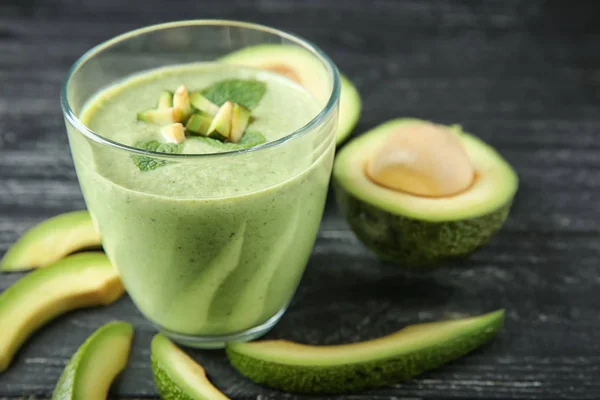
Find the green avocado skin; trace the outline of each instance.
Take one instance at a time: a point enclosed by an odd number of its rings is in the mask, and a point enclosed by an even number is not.
[[[413,352],[399,355],[390,354],[390,358],[367,362],[361,362],[331,366],[314,366],[284,365],[255,359],[227,348],[227,355],[232,365],[241,373],[257,383],[288,392],[334,394],[356,392],[406,381],[422,373],[439,367],[450,361],[455,360],[463,356],[491,340],[503,326],[503,318],[498,318],[494,323],[483,328],[476,332],[471,331],[466,336],[457,336],[433,346],[426,347]]]
[[[185,393],[170,379],[168,374],[162,364],[158,361],[153,354],[151,358],[154,380],[160,396],[164,400],[200,400],[198,399],[194,399]]]
[[[495,211],[482,216],[467,219],[452,221],[433,222],[410,218],[394,214],[376,207],[357,198],[349,193],[339,184],[334,182],[336,198],[341,211],[360,240],[371,250],[382,259],[416,267],[436,267],[449,260],[463,258],[469,255],[488,242],[491,238],[503,225],[508,216],[512,202],[509,202]]]

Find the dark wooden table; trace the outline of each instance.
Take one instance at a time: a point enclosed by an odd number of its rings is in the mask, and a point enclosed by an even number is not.
[[[596,1],[384,1],[264,0],[260,1],[38,0],[0,0],[0,255],[29,226],[56,213],[85,207],[71,161],[58,100],[59,88],[70,65],[89,47],[124,31],[161,21],[197,18],[223,18],[255,21],[292,31],[320,44],[356,83],[364,98],[364,112],[356,133],[396,116],[414,116],[446,123],[457,122],[497,147],[518,171],[522,182],[514,208],[505,228],[490,245],[459,266],[426,273],[406,272],[377,260],[354,238],[330,197],[319,237],[302,284],[288,313],[270,335],[311,343],[329,344],[371,338],[397,329],[408,323],[455,314],[477,313],[505,306],[508,312],[505,330],[491,345],[443,368],[404,384],[356,395],[328,398],[360,400],[413,398],[534,399],[600,398],[600,23],[600,4]],[[149,362],[149,342],[154,332],[126,297],[110,307],[74,312],[46,326],[25,345],[10,369],[0,376],[0,398],[48,398],[65,363],[85,338],[104,322],[117,318],[132,322],[136,328],[135,347],[127,370],[114,386],[114,398],[156,398]],[[193,352],[193,356],[206,366],[214,383],[233,399],[326,399],[285,394],[257,386],[233,372],[222,352]],[[0,275],[0,291],[16,281],[21,274]]]

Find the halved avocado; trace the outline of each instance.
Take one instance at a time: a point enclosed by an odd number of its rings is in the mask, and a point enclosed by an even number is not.
[[[470,352],[492,339],[504,324],[504,310],[499,310],[491,313],[469,318],[412,325],[387,336],[359,343],[328,346],[315,346],[296,343],[284,340],[277,340],[230,344],[227,348],[227,355],[232,365],[241,373],[257,383],[289,392],[312,393],[349,393],[405,381],[424,372],[437,368]]]
[[[85,210],[66,213],[51,218],[40,223],[27,231],[7,252],[0,263],[0,271],[17,271],[46,266],[60,259],[69,254],[82,249],[101,246],[101,239],[94,227],[89,213]]]
[[[283,75],[303,86],[325,106],[329,96],[329,89],[322,83],[327,81],[328,77],[325,70],[316,58],[306,50],[297,46],[272,44],[266,44],[248,47],[231,53],[219,60],[226,63],[255,67],[269,70]],[[338,124],[336,139],[338,145],[347,138],[358,121],[361,111],[361,101],[358,91],[347,77],[341,74],[341,91]]]
[[[160,395],[163,399],[192,400],[228,400],[228,398],[211,384],[207,377],[204,369],[197,363],[162,334],[158,334],[152,339],[151,350],[152,366],[155,383]]]
[[[133,328],[131,324],[123,322],[111,322],[101,327],[89,337],[73,356],[65,368],[53,393],[52,400],[106,400],[111,384],[118,374],[123,371],[127,363],[133,336]]]
[[[109,261],[105,254],[98,252],[87,252],[73,255],[45,268],[34,271],[23,277],[0,295],[0,372],[7,368],[18,349],[34,331],[56,317],[74,309],[109,304],[117,300],[125,292],[118,274]]]
[[[511,166],[491,147],[472,135],[463,132],[457,127],[450,128],[459,138],[475,170],[475,180],[465,191],[448,197],[425,197],[391,189],[374,183],[365,173],[367,163],[386,138],[399,129],[427,122],[415,119],[398,119],[382,124],[352,141],[341,150],[335,160],[333,175],[337,201],[351,227],[362,242],[383,259],[394,261],[407,265],[420,266],[435,266],[444,260],[467,256],[483,245],[501,228],[507,217],[518,186],[518,178]]]

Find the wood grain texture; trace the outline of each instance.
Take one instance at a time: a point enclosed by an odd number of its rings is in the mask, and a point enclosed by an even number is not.
[[[600,3],[592,1],[504,1],[262,0],[258,1],[188,0],[128,0],[4,0],[0,2],[0,255],[32,224],[61,212],[85,207],[71,161],[57,95],[68,68],[88,48],[119,33],[148,24],[172,20],[198,18],[226,18],[259,22],[297,33],[324,48],[357,85],[364,99],[364,112],[355,135],[395,116],[413,116],[448,123],[459,123],[492,144],[514,165],[521,179],[520,190],[506,227],[490,245],[462,264],[427,273],[408,272],[378,261],[358,242],[330,199],[310,264],[290,310],[269,335],[321,345],[373,338],[414,322],[487,311],[503,306],[509,311],[505,330],[493,343],[463,359],[404,384],[360,394],[334,397],[294,396],[262,388],[237,375],[227,363],[222,352],[191,352],[206,368],[215,384],[233,399],[447,399],[600,399],[600,141],[600,24]],[[61,371],[73,352],[99,325],[115,318],[131,321],[137,330],[129,367],[113,388],[114,398],[156,398],[149,362],[149,343],[154,331],[126,297],[108,308],[72,312],[42,329],[22,349],[11,368],[0,376],[0,397],[48,399]],[[16,281],[21,274],[0,275],[0,291]]]

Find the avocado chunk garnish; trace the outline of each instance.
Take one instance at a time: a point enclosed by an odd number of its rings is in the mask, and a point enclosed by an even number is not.
[[[116,269],[112,266],[105,254],[98,252],[85,252],[75,254],[47,267],[36,270],[23,277],[10,287],[0,294],[0,324],[2,331],[0,338],[0,372],[7,368],[17,351],[32,333],[49,321],[62,314],[75,309],[109,304],[117,300],[125,292]]]
[[[431,267],[443,265],[445,261],[466,257],[487,243],[504,224],[518,186],[518,177],[510,165],[492,148],[476,137],[465,132],[458,126],[447,127],[416,119],[404,118],[384,123],[350,142],[338,154],[334,164],[333,179],[337,202],[357,237],[380,258],[408,266],[422,266]]]
[[[107,400],[111,382],[125,369],[130,351],[133,334],[133,328],[131,324],[123,322],[115,321],[102,326],[91,335],[79,348],[68,363],[60,377],[53,393],[52,400]]]
[[[0,271],[6,272],[27,270],[46,266],[55,262],[71,253],[88,248],[101,248],[101,239],[95,228],[88,210],[82,210],[61,214],[46,220],[32,227],[21,236],[14,245],[10,247],[0,262]]]
[[[203,112],[197,111],[190,116],[186,125],[186,130],[189,134],[193,135],[198,134],[198,135],[207,136],[210,127],[213,119],[213,116]]]
[[[165,109],[173,107],[173,102],[174,94],[170,91],[166,90],[161,92],[157,106],[157,109]]]
[[[249,109],[238,103],[234,103],[232,113],[231,128],[230,141],[234,143],[238,143],[241,139],[245,132],[250,120],[251,114]]]
[[[173,123],[175,124],[168,125],[161,128],[161,132],[163,136],[167,142],[179,144],[185,141],[185,130],[184,126],[180,123]]]
[[[182,110],[183,114],[183,119],[184,120],[180,121],[185,123],[191,114],[192,114],[193,110],[192,106],[190,102],[189,93],[187,87],[184,85],[180,85],[174,94],[173,99],[173,107]]]
[[[464,356],[492,339],[504,325],[504,309],[493,312],[475,317],[411,325],[387,336],[358,343],[329,346],[315,346],[296,343],[284,340],[274,340],[227,344],[226,352],[231,364],[241,373],[257,383],[289,392],[310,393],[350,393],[406,381],[424,372],[438,368],[451,361]]]
[[[161,334],[156,334],[152,341],[151,350],[152,369],[155,383],[159,393],[163,399],[196,400],[228,400],[230,399],[213,386],[207,377],[204,369],[190,357],[180,349],[167,338]]]
[[[174,107],[169,108],[155,109],[151,109],[143,111],[137,113],[137,120],[158,125],[165,125],[177,122],[184,122],[186,117],[185,113],[182,109]]]
[[[210,125],[208,131],[207,136],[213,138],[222,140],[226,140],[229,138],[231,130],[231,123],[233,107],[233,103],[227,100],[220,108]]]
[[[236,143],[240,142],[251,120],[251,111],[242,104],[230,101],[226,101],[219,107],[198,91],[190,93],[185,85],[180,85],[174,93],[165,90],[160,94],[157,108],[139,112],[136,117],[140,121],[161,125],[161,133],[167,142],[179,144],[183,143],[188,135],[199,135],[226,142]],[[212,97],[221,98],[229,96],[238,97],[247,101],[252,100],[252,104],[257,104],[264,93],[264,83],[257,81],[234,80],[219,82],[207,89]],[[245,98],[243,94],[246,88],[253,91],[251,98]],[[260,84],[261,92],[256,88]]]
[[[213,103],[205,97],[200,93],[200,92],[196,91],[191,93],[190,97],[190,101],[193,107],[198,110],[208,114],[212,116],[215,116],[219,110],[219,106]]]

